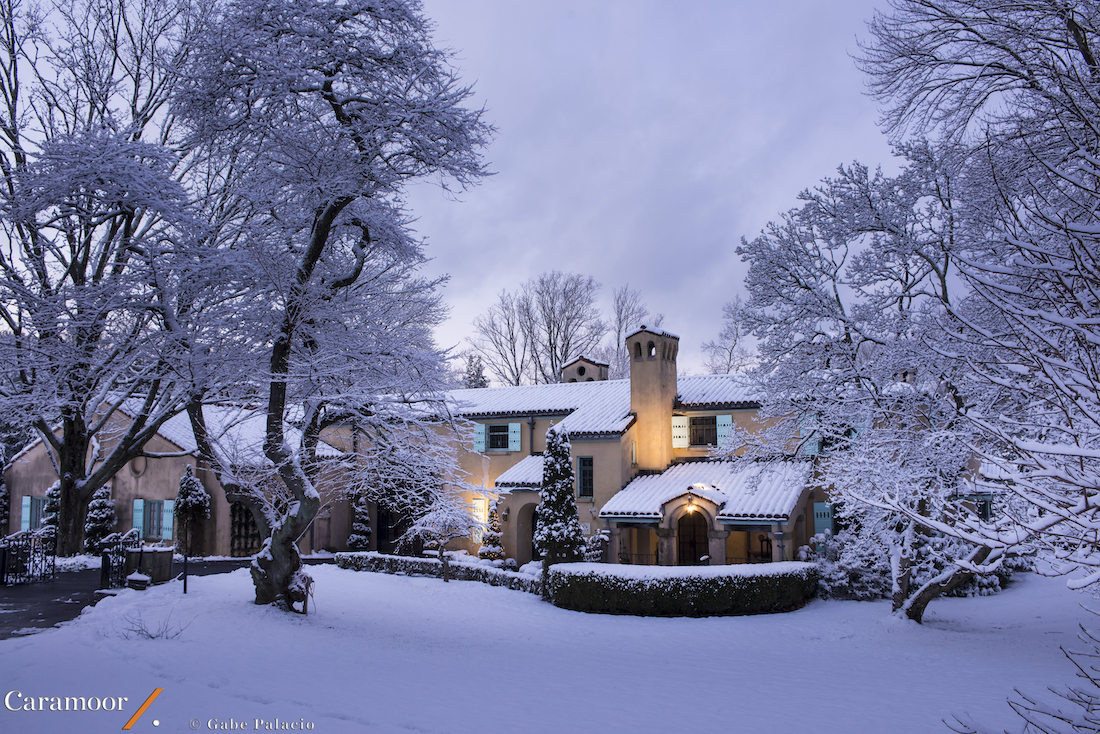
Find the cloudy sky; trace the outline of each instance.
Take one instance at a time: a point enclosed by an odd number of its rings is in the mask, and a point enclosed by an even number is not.
[[[722,305],[743,291],[744,266],[734,251],[742,236],[753,237],[780,212],[795,206],[797,193],[854,159],[891,170],[889,144],[876,126],[877,111],[851,58],[875,8],[886,0],[777,0],[761,3],[738,0],[553,0],[424,0],[426,14],[436,22],[436,44],[456,51],[455,62],[499,133],[485,154],[495,175],[456,201],[427,186],[416,187],[408,197],[418,232],[428,239],[432,273],[451,276],[443,295],[452,315],[437,333],[441,346],[462,348],[474,318],[492,304],[498,292],[552,269],[591,275],[600,282],[607,302],[613,289],[627,283],[641,293],[652,311],[665,313],[664,328],[681,336],[680,368],[698,372],[702,361],[700,345],[720,331]]]

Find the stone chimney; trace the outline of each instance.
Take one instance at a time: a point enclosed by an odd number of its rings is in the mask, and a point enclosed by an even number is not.
[[[634,454],[638,470],[664,470],[670,465],[673,457],[672,436],[672,418],[674,404],[678,393],[676,360],[678,349],[678,336],[642,325],[639,329],[626,337],[626,345],[630,355],[630,378],[631,412],[637,417],[634,429],[636,445]]]

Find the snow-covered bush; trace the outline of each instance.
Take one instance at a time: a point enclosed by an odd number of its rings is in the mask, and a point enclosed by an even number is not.
[[[196,542],[202,519],[209,519],[209,497],[200,481],[193,474],[191,465],[187,465],[184,476],[180,478],[175,504],[175,516],[178,529],[177,535],[180,551],[185,554],[195,554],[200,543]]]
[[[353,515],[351,533],[347,540],[347,547],[352,550],[365,550],[369,549],[372,530],[370,523],[370,513],[369,500],[363,493],[359,493],[353,498],[352,509]]]
[[[606,562],[608,545],[609,547],[610,537],[606,530],[599,530],[587,538],[585,543],[584,560],[587,562]]]
[[[99,554],[101,544],[106,537],[111,534],[117,522],[114,501],[110,499],[111,485],[105,485],[94,492],[89,505],[85,523],[84,536],[85,553]]]
[[[891,558],[903,545],[899,536],[904,527],[894,522],[891,515],[871,508],[852,506],[838,510],[849,525],[833,536],[816,535],[801,557],[816,562],[820,570],[819,595],[823,598],[861,600],[888,599],[893,595],[894,582]],[[919,532],[904,544],[913,555],[908,565],[910,576],[909,585],[920,587],[942,575],[952,560],[964,554],[968,544],[952,538]],[[1030,570],[1032,563],[1030,557],[1009,556],[995,573],[976,574],[945,592],[945,596],[966,597],[991,595],[999,591],[1015,570]]]
[[[819,566],[819,595],[823,598],[866,600],[889,598],[891,593],[891,573],[888,550],[875,536],[864,538],[846,528],[835,536],[814,535],[811,557]]]
[[[482,532],[481,545],[478,551],[478,557],[483,559],[497,561],[504,559],[504,550],[502,544],[502,533],[501,520],[497,508],[497,499],[490,504],[487,528]]]
[[[797,608],[814,595],[817,587],[817,567],[812,563],[784,562],[771,564],[746,564],[723,566],[681,567],[630,566],[614,564],[575,563],[554,565],[550,570],[546,582],[546,593],[556,606],[577,611],[648,616],[706,616],[769,613]]]
[[[387,555],[373,552],[336,553],[336,562],[339,567],[352,570],[403,575],[441,577],[443,573],[443,564],[437,558],[417,558]],[[542,594],[542,584],[538,577],[480,564],[452,563],[448,572],[453,579],[475,581],[536,594]]]
[[[37,532],[42,535],[56,535],[60,521],[61,496],[60,489],[60,481],[55,481],[46,491],[45,496],[46,500],[41,522],[41,527]]]

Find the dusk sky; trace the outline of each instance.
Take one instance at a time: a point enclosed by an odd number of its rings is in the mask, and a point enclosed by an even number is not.
[[[429,240],[430,273],[451,275],[443,296],[452,313],[436,335],[441,346],[464,348],[474,318],[494,302],[497,293],[552,269],[591,275],[601,283],[606,308],[612,290],[626,283],[640,292],[651,311],[665,313],[664,329],[680,335],[680,368],[701,372],[701,343],[718,335],[723,304],[743,292],[744,265],[734,251],[742,236],[753,238],[779,213],[797,205],[797,194],[852,160],[894,171],[889,144],[877,127],[878,112],[851,57],[876,7],[885,7],[885,0],[743,2],[734,0],[692,0],[676,3],[635,0],[424,0],[426,14],[436,22],[436,45],[457,51],[455,62],[499,133],[485,153],[494,175],[456,201],[425,185],[412,190],[408,201],[418,233]]]

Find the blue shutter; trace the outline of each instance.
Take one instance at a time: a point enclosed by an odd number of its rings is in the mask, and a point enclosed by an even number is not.
[[[474,428],[474,451],[478,453],[484,453],[486,449],[486,426],[482,424],[476,424]]]
[[[815,428],[810,421],[805,421],[800,428],[799,437],[802,444],[802,455],[811,455],[821,453],[821,439],[820,435],[815,435]]]
[[[135,499],[133,502],[133,522],[132,527],[138,531],[138,538],[144,538],[144,500],[140,499]]]
[[[688,448],[690,439],[688,426],[689,422],[688,416],[673,416],[671,420],[672,422],[672,442],[673,448]]]
[[[722,447],[727,446],[731,443],[732,439],[733,426],[732,415],[716,415],[717,435],[717,446]]]
[[[833,518],[833,508],[831,504],[827,503],[814,503],[814,535],[828,532],[830,536],[834,533]]]
[[[173,540],[173,534],[174,506],[174,500],[166,500],[163,502],[162,515],[162,531],[161,535],[163,540]]]
[[[508,424],[509,451],[521,451],[522,431],[522,424],[518,422]]]
[[[31,496],[23,496],[21,502],[21,508],[20,531],[30,531],[31,509]]]

